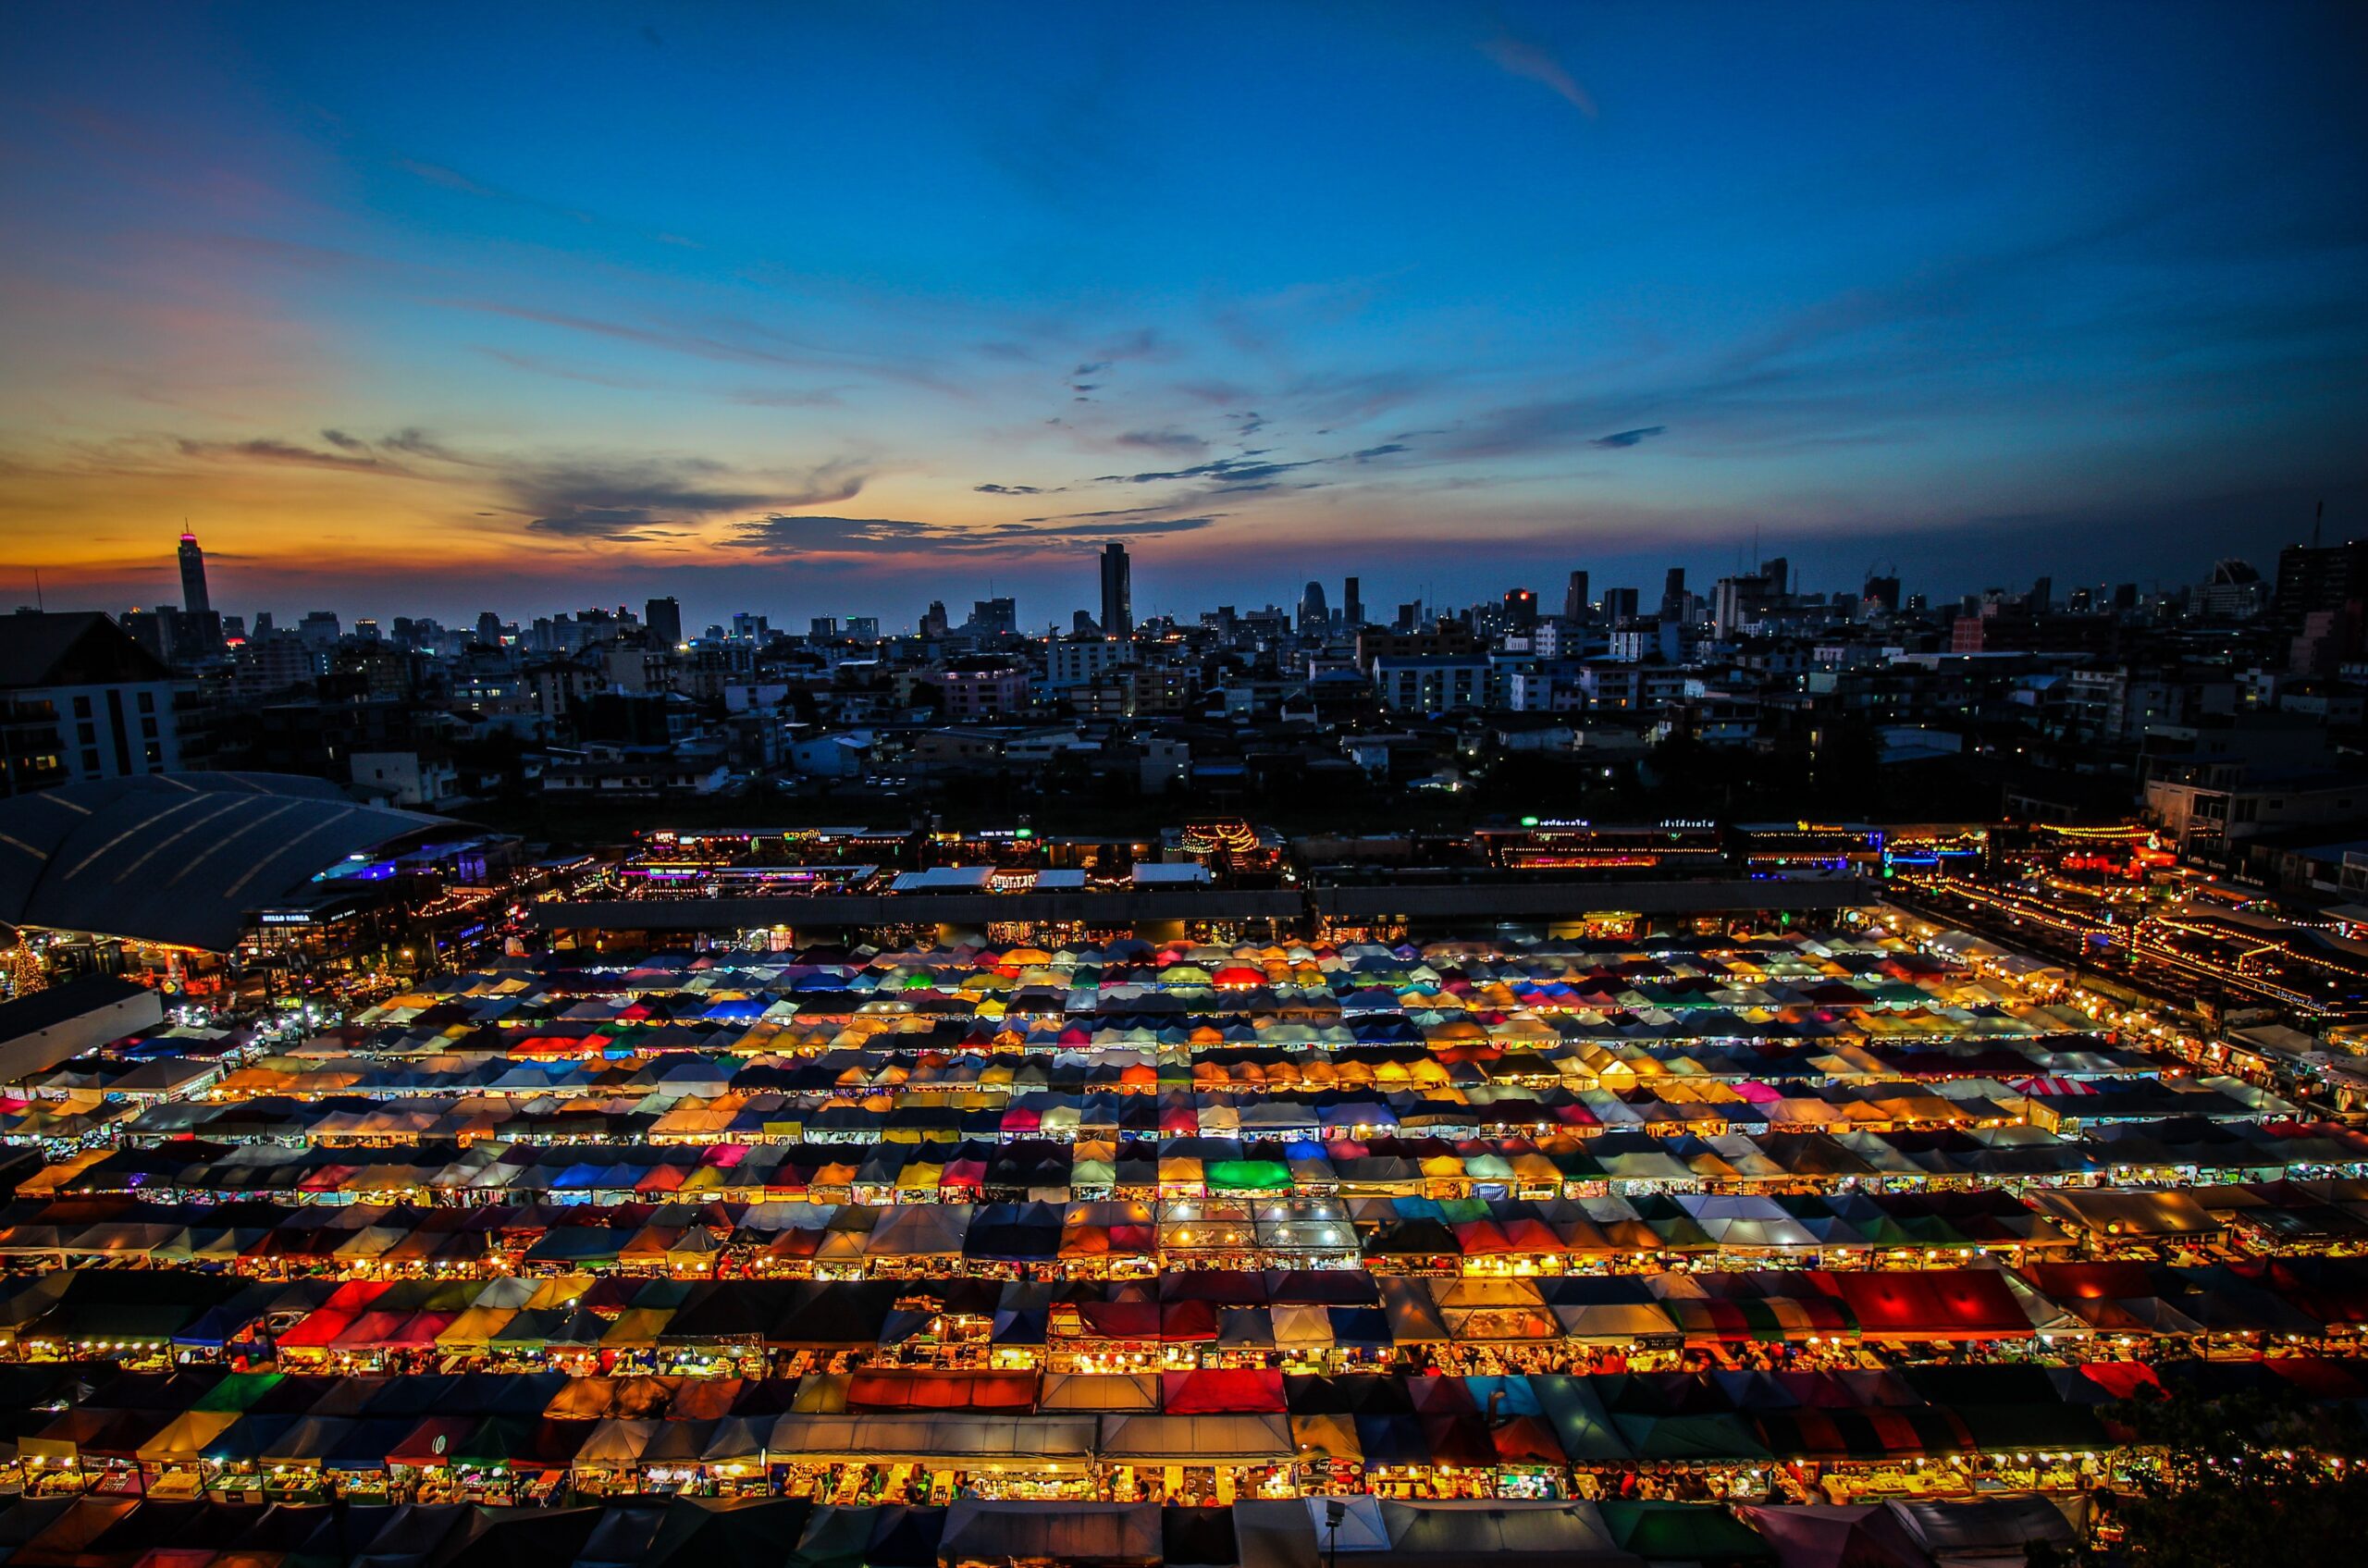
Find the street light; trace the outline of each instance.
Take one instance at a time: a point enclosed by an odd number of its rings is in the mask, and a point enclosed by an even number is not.
[[[1327,1568],[1337,1568],[1338,1532],[1346,1516],[1347,1511],[1346,1504],[1338,1498],[1327,1498],[1325,1511],[1327,1532]]]

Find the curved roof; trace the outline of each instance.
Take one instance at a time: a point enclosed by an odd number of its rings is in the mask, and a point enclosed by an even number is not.
[[[310,884],[313,875],[348,857],[441,824],[441,818],[355,803],[327,780],[268,773],[191,772],[92,781],[0,800],[0,920],[223,951],[237,944],[249,910],[284,900]]]

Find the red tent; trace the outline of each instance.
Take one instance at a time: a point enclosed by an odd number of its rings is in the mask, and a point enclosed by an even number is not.
[[[1249,1368],[1216,1368],[1162,1374],[1163,1410],[1169,1415],[1190,1414],[1276,1414],[1286,1412],[1283,1375],[1277,1370]]]
[[[1998,1272],[1978,1269],[1951,1269],[1911,1273],[1819,1272],[1815,1278],[1819,1288],[1841,1298],[1867,1337],[1908,1340],[1980,1340],[2029,1337],[2034,1329]]]

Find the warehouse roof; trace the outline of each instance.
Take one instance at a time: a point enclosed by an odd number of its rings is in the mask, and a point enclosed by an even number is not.
[[[439,825],[437,817],[356,804],[326,780],[262,773],[197,772],[84,782],[0,801],[0,921],[100,933],[223,952],[235,945],[251,911],[307,889],[314,874],[342,859]]]

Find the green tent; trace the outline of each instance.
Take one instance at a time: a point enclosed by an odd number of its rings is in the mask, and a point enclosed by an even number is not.
[[[1773,1559],[1776,1553],[1767,1540],[1720,1505],[1661,1501],[1606,1500],[1597,1506],[1615,1542],[1624,1550],[1645,1559],[1712,1562]]]

